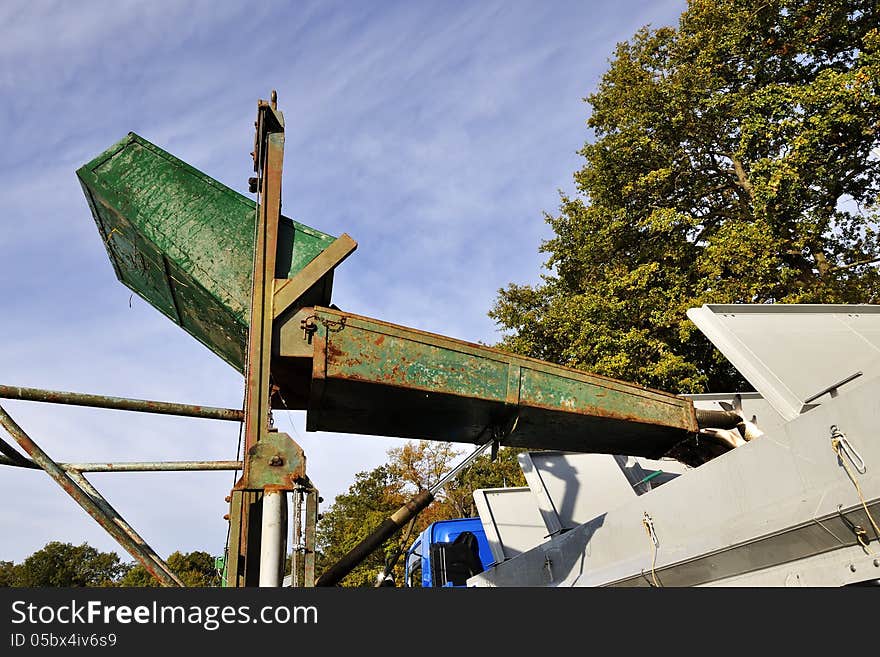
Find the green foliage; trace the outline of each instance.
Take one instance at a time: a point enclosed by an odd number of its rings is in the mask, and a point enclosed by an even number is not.
[[[876,303],[880,297],[878,222],[880,119],[880,10],[873,0],[827,1],[691,0],[677,28],[642,29],[628,42],[620,43],[597,91],[588,98],[593,139],[580,152],[586,163],[575,175],[578,197],[562,196],[559,215],[545,217],[556,235],[541,246],[548,255],[543,283],[533,286],[511,285],[502,290],[490,315],[507,331],[501,346],[512,351],[676,392],[718,391],[743,385],[738,375],[685,317],[686,309],[706,303]]]
[[[31,555],[20,564],[13,565],[10,561],[0,563],[0,586],[35,587],[98,587],[113,586],[128,568],[115,552],[103,553],[85,543],[78,546],[67,543],[53,541]]]
[[[489,454],[484,454],[476,458],[472,464],[455,478],[445,491],[445,503],[453,509],[450,517],[473,517],[478,516],[473,497],[473,493],[476,489],[525,486],[526,482],[516,456],[523,450],[512,448],[500,448],[495,461],[492,461]]]
[[[0,561],[0,587],[106,587],[110,586],[155,587],[160,586],[151,575],[139,564],[123,563],[115,552],[103,553],[85,543],[78,546],[67,543],[53,541],[31,555],[18,565],[8,561]],[[206,552],[198,551],[183,553],[176,551],[168,557],[167,564],[186,586],[193,587],[219,585],[213,557]]]
[[[10,561],[0,561],[0,588],[7,587],[11,587],[16,585],[16,571],[14,563]]]
[[[220,584],[215,566],[214,557],[204,551],[195,551],[187,553],[176,551],[170,555],[166,561],[169,567],[187,587],[205,587],[216,586]],[[135,564],[125,575],[119,583],[120,586],[129,587],[159,587],[160,585],[146,570],[141,564]]]
[[[430,488],[448,472],[461,454],[448,443],[421,441],[407,443],[402,447],[388,450],[388,463],[367,472],[360,472],[346,494],[338,495],[318,525],[317,539],[318,555],[317,570],[319,574],[342,557],[420,490]],[[501,448],[496,462],[491,462],[488,455],[479,456],[473,464],[436,495],[434,502],[417,517],[411,532],[406,529],[375,552],[342,581],[343,587],[374,586],[377,574],[400,552],[405,551],[420,532],[435,521],[475,515],[472,494],[476,488],[524,485],[524,479],[516,461],[517,450]],[[395,582],[403,582],[404,563],[401,557],[393,571]]]
[[[354,482],[347,493],[339,495],[318,524],[317,541],[318,558],[316,567],[319,574],[341,558],[353,548],[384,520],[406,502],[400,479],[392,474],[388,466],[381,466],[368,472],[357,472]],[[345,578],[343,586],[373,586],[377,574],[385,565],[385,554],[382,550],[377,550]]]

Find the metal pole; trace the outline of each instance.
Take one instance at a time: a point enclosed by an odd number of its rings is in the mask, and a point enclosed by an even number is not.
[[[269,432],[271,363],[272,355],[273,311],[278,229],[281,214],[281,188],[285,134],[283,115],[277,111],[277,95],[273,90],[270,102],[259,100],[258,105],[254,158],[255,183],[260,187],[256,207],[254,255],[245,380],[244,461],[242,477],[230,497],[230,527],[228,551],[233,567],[226,572],[229,586],[248,586],[260,582],[263,576],[255,577],[262,557],[258,540],[260,528],[257,519],[251,520],[251,514],[259,508],[263,493],[251,484],[251,455],[255,446]]]
[[[165,586],[181,586],[180,581],[170,575],[168,570],[157,564],[154,558],[155,553],[134,532],[130,534],[118,524],[119,515],[112,511],[109,505],[103,506],[68,473],[49,457],[23,430],[0,405],[0,423],[10,435],[32,458],[34,462],[44,470],[131,555],[142,564],[149,573]]]
[[[262,525],[260,548],[259,587],[280,587],[283,570],[283,543],[285,538],[286,500],[286,493],[282,491],[265,491],[263,498]]]
[[[166,461],[162,462],[80,463],[58,463],[59,467],[67,471],[86,472],[145,472],[210,471],[232,471],[241,469],[242,461]],[[24,458],[22,463],[16,462],[9,458],[0,457],[0,465],[3,465],[33,469],[42,469],[34,462]]]
[[[0,398],[112,409],[231,421],[244,421],[244,414],[243,410],[147,400],[114,397],[81,393],[66,392],[14,386],[0,385]]]
[[[115,523],[130,536],[133,541],[139,545],[147,557],[170,578],[174,581],[176,586],[184,586],[177,576],[163,560],[110,504],[103,496],[85,477],[81,472],[69,472],[71,477],[86,493],[92,497],[99,506],[109,517],[113,518]]]
[[[320,498],[317,488],[311,488],[306,492],[305,507],[305,525],[304,548],[304,567],[303,586],[307,587],[311,587],[315,586],[316,545],[316,528],[318,512],[318,507]]]
[[[365,538],[338,561],[328,568],[315,582],[315,586],[335,586],[388,539],[433,502],[435,495],[451,480],[474,461],[493,441],[490,440],[480,445],[432,487],[428,490],[422,490],[393,514],[385,520]]]
[[[301,578],[299,572],[301,560],[300,553],[302,538],[302,511],[303,495],[302,488],[296,488],[292,493],[293,515],[292,547],[291,562],[291,587],[297,587],[302,586]]]

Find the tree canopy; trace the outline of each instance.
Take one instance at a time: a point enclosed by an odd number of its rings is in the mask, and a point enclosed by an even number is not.
[[[490,314],[506,332],[501,346],[516,352],[677,392],[720,391],[743,385],[738,375],[685,318],[687,308],[708,303],[876,303],[880,297],[878,202],[880,190],[880,10],[874,0],[691,0],[677,28],[641,29],[630,41],[619,44],[597,90],[586,99],[592,110],[587,123],[594,135],[580,151],[585,163],[575,175],[577,196],[562,195],[559,214],[545,217],[555,234],[540,247],[548,256],[542,283],[533,286],[512,284],[502,290]]]
[[[347,493],[339,495],[318,524],[318,573],[329,567],[354,547],[382,522],[421,490],[430,488],[452,468],[461,453],[445,442],[409,441],[401,447],[389,450],[387,463],[372,470],[357,473],[354,482]],[[373,586],[379,573],[398,551],[405,551],[418,534],[435,521],[454,518],[475,516],[472,493],[477,488],[524,485],[524,478],[516,460],[517,450],[501,448],[494,463],[486,454],[480,456],[437,495],[434,502],[418,515],[411,533],[405,530],[375,552],[342,581],[343,586]],[[404,562],[401,557],[392,572],[397,583],[403,581]]]
[[[215,565],[214,557],[203,551],[195,551],[187,553],[176,551],[167,558],[166,563],[186,587],[200,587],[219,586],[220,580]],[[158,587],[162,585],[140,564],[134,564],[119,581],[119,586],[128,587]]]
[[[70,543],[52,541],[26,558],[20,565],[7,562],[0,563],[0,586],[37,587],[95,587],[114,586],[120,577],[127,571],[129,566],[122,562],[115,552],[101,552],[86,543],[76,546]]]
[[[155,587],[160,585],[140,564],[122,562],[116,552],[102,552],[84,542],[78,546],[57,541],[51,541],[18,564],[8,561],[0,561],[0,587],[110,587],[114,586]],[[198,551],[183,553],[176,551],[167,558],[166,563],[185,585],[189,587],[220,585],[213,557],[206,552]]]

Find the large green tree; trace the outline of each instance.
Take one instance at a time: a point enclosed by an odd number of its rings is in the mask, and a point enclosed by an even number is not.
[[[877,197],[880,190],[880,10],[875,0],[691,0],[677,28],[642,29],[628,42],[619,44],[597,91],[586,99],[592,108],[588,123],[594,135],[580,152],[586,162],[575,175],[578,195],[562,197],[559,215],[546,217],[555,234],[541,246],[548,255],[543,282],[535,286],[511,285],[502,290],[490,315],[507,331],[502,346],[513,351],[677,392],[719,391],[743,384],[737,374],[685,318],[686,309],[706,303],[876,303],[880,297]]]
[[[2,566],[4,585],[24,587],[91,587],[114,586],[119,579],[129,568],[115,552],[101,552],[86,543],[76,546],[72,544],[52,541],[26,558],[21,564],[13,565],[9,562],[3,562]]]
[[[167,558],[166,562],[169,567],[179,578],[186,587],[203,587],[218,586],[221,582],[215,566],[214,557],[203,551],[195,551],[187,553],[176,551]],[[162,585],[140,564],[135,564],[120,580],[119,585],[125,587],[158,587]]]

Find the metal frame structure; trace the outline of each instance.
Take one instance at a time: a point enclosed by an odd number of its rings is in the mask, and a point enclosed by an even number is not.
[[[234,461],[123,463],[55,463],[0,406],[0,423],[31,458],[0,441],[0,464],[46,471],[164,586],[181,585],[174,574],[85,478],[84,472],[241,470],[229,497],[225,584],[232,587],[282,585],[288,534],[293,544],[292,582],[296,585],[335,585],[362,558],[432,500],[433,491],[424,491],[386,521],[339,562],[315,579],[315,540],[319,493],[307,476],[305,452],[291,437],[273,427],[272,407],[307,411],[307,431],[332,431],[492,445],[599,454],[659,458],[709,428],[728,432],[744,420],[739,413],[722,408],[696,408],[692,400],[637,385],[342,311],[330,305],[333,272],[358,246],[346,233],[336,238],[281,216],[285,124],[274,90],[269,101],[258,100],[250,190],[257,195],[256,204],[133,133],[76,171],[118,279],[245,376],[243,409],[239,410],[1,386],[0,397],[241,422],[244,451]],[[811,407],[818,396],[856,390],[871,378],[868,368],[815,393],[800,400]],[[253,237],[253,254],[241,246]]]
[[[243,465],[238,461],[131,462],[127,463],[57,463],[23,430],[4,408],[0,405],[0,423],[6,431],[31,458],[27,458],[0,438],[0,451],[4,456],[0,461],[2,465],[32,469],[42,469],[91,516],[134,558],[163,586],[183,586],[179,579],[158,555],[84,476],[84,472],[129,472],[238,470]],[[234,421],[241,421],[242,413],[237,410],[143,400],[130,399],[7,386],[0,386],[0,398],[24,400],[107,408],[122,410]]]
[[[284,145],[284,118],[277,108],[277,96],[273,90],[270,101],[259,100],[253,156],[256,178],[251,179],[252,191],[257,191],[256,232],[250,317],[246,357],[244,410],[232,409],[0,385],[0,398],[243,422],[244,454],[240,461],[171,461],[112,463],[56,463],[0,405],[0,424],[31,458],[27,458],[0,438],[0,465],[45,471],[163,586],[182,586],[180,579],[82,474],[93,472],[242,471],[228,499],[230,505],[225,584],[229,586],[278,586],[282,583],[287,543],[288,492],[294,495],[293,572],[298,573],[302,561],[302,577],[297,576],[293,585],[312,586],[315,580],[315,545],[319,493],[305,475],[305,455],[298,444],[272,426],[271,400],[276,388],[272,381],[272,356],[278,352],[279,319],[288,319],[307,303],[310,294],[358,245],[347,235],[342,235],[292,278],[276,279],[276,261],[281,204],[281,181]]]

